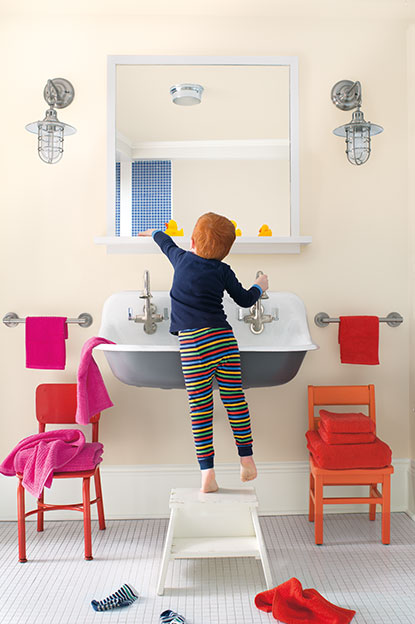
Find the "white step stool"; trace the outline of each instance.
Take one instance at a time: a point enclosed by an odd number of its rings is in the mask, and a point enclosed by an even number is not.
[[[172,559],[231,557],[254,557],[261,559],[267,588],[271,589],[273,585],[267,554],[257,514],[258,502],[254,488],[227,489],[221,488],[215,493],[202,493],[196,488],[180,488],[171,490],[169,506],[171,511],[162,559],[157,590],[157,595],[163,595],[168,563]]]

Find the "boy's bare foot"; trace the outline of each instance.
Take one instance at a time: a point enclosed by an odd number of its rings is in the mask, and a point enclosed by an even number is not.
[[[240,458],[241,467],[240,472],[242,482],[251,481],[257,477],[257,471],[255,463],[252,456],[246,456]]]
[[[218,490],[218,485],[215,478],[215,472],[213,468],[201,470],[201,474],[202,478],[200,491],[205,493],[209,493],[214,492]]]

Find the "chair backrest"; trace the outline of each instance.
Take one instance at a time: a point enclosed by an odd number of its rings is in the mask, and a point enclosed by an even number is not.
[[[368,406],[368,415],[376,425],[375,398],[375,390],[374,385],[360,386],[310,386],[308,388],[308,402],[309,430],[317,430],[318,424],[320,417],[315,414],[315,406],[331,406],[340,405],[347,406],[352,405],[359,406],[364,405]]]
[[[36,415],[39,425],[39,432],[45,432],[45,424],[78,424],[75,419],[77,404],[77,383],[53,383],[51,384],[41,384],[36,389]],[[100,412],[91,418],[90,422],[92,425],[92,441],[97,443]]]

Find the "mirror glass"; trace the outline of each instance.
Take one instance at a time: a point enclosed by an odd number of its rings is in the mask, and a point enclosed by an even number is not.
[[[134,57],[126,57],[129,62],[123,62],[123,57],[115,57],[113,76],[115,82],[114,115],[109,127],[115,125],[113,143],[115,178],[115,191],[112,195],[112,216],[116,205],[115,233],[130,236],[147,227],[160,227],[160,223],[153,223],[152,219],[174,219],[185,236],[190,236],[196,219],[205,212],[212,211],[222,214],[235,221],[243,236],[257,236],[262,225],[267,224],[275,237],[294,235],[292,211],[296,209],[293,185],[298,178],[295,156],[297,152],[293,103],[297,104],[297,93],[293,93],[292,66],[290,62],[239,64],[213,62],[145,63],[145,57],[137,57],[141,62],[133,62]],[[181,84],[197,84],[203,87],[201,102],[191,106],[173,104],[170,87]],[[149,204],[149,195],[162,195],[157,205]],[[157,173],[147,176],[148,168]]]

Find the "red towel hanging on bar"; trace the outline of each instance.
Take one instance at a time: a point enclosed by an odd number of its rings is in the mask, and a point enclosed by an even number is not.
[[[379,347],[379,318],[375,316],[340,316],[339,331],[338,339],[340,346],[340,358],[342,363],[356,364],[375,365],[379,364],[379,359],[378,355]]]

